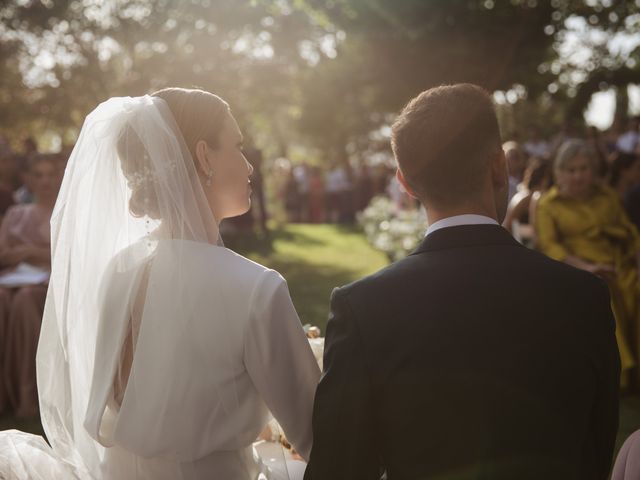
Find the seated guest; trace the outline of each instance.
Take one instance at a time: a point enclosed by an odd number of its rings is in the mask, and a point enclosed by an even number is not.
[[[634,153],[629,153],[617,152],[612,159],[609,175],[607,179],[609,184],[618,194],[622,201],[631,189],[640,184],[640,156]]]
[[[611,480],[636,480],[640,479],[640,429],[631,435],[624,443],[619,452],[612,473]]]
[[[532,198],[536,192],[544,192],[550,187],[551,181],[551,169],[548,161],[538,157],[534,157],[529,160],[528,166],[525,171],[523,181],[520,187],[509,203],[507,213],[503,225],[507,230],[514,234],[517,239],[523,243],[528,244],[532,241],[533,233],[531,226],[529,211]]]
[[[593,151],[596,156],[597,162],[597,168],[595,173],[598,177],[603,178],[606,176],[609,166],[609,164],[606,146],[599,129],[594,126],[588,126],[586,130],[586,142]]]
[[[636,154],[620,153],[614,155],[612,161],[608,180],[609,184],[618,194],[622,202],[628,215],[637,228],[640,228],[640,157]]]
[[[518,190],[518,186],[522,182],[525,169],[527,165],[527,158],[524,152],[516,141],[508,141],[503,144],[503,148],[507,162],[508,173],[509,177],[509,202],[514,197]]]
[[[10,206],[14,204],[13,197],[13,192],[17,187],[16,183],[17,175],[17,163],[14,154],[8,145],[0,144],[0,221]]]
[[[626,131],[618,139],[616,145],[616,150],[626,153],[636,153],[637,149],[640,144],[640,134],[639,130],[640,124],[640,118],[637,117],[629,119]]]
[[[536,230],[539,249],[550,257],[598,275],[608,283],[617,324],[616,334],[621,358],[623,386],[631,380],[636,386],[638,378],[629,378],[629,370],[635,365],[638,358],[638,345],[637,336],[631,337],[632,333],[637,331],[639,315],[638,302],[638,269],[640,262],[640,235],[625,213],[615,191],[597,181],[595,175],[597,160],[593,152],[584,141],[570,140],[561,147],[555,159],[554,170],[557,185],[542,196],[537,207],[536,220]]]
[[[625,208],[631,220],[640,231],[640,185],[637,185],[629,191],[625,198],[624,203]]]
[[[9,404],[17,416],[24,417],[36,415],[38,410],[35,371],[35,357],[47,287],[44,283],[30,284],[0,287],[0,338],[4,341],[0,346],[0,354],[3,384]],[[0,276],[0,280],[15,272],[18,265],[27,264],[45,270],[50,270],[50,219],[60,184],[60,170],[53,156],[37,154],[29,162],[27,179],[30,190],[35,194],[35,203],[13,206],[8,210],[0,226],[0,263],[4,269]]]
[[[532,126],[529,130],[529,138],[523,145],[524,150],[528,156],[534,156],[546,158],[550,152],[549,144],[544,139],[541,131],[538,127]]]
[[[34,156],[20,156],[18,160],[18,171],[19,185],[13,193],[13,202],[19,204],[28,204],[34,202],[34,195],[29,186],[28,175],[29,177],[29,166],[31,159],[42,154],[34,154]]]

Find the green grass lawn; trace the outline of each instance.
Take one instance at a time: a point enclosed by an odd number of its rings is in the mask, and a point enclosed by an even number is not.
[[[287,279],[292,298],[302,322],[318,326],[324,331],[329,309],[329,297],[333,288],[346,284],[379,269],[388,263],[385,255],[372,249],[357,229],[328,225],[305,225],[299,224],[272,231],[269,237],[246,236],[224,238],[228,247],[252,259],[278,271]],[[640,427],[640,396],[627,396],[622,399],[620,411],[620,429],[618,437],[618,448],[627,436]],[[42,430],[38,419],[20,420],[8,415],[0,418],[0,430],[13,428],[41,434]]]
[[[270,238],[245,237],[225,238],[227,246],[255,261],[280,272],[287,281],[293,302],[303,324],[310,324],[320,327],[323,332],[327,321],[330,295],[332,290],[378,270],[388,264],[387,256],[373,249],[357,229],[332,225],[315,225],[293,224],[271,233]]]

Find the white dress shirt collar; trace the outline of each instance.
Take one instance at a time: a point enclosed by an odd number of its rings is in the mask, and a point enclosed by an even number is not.
[[[435,231],[445,228],[464,225],[499,225],[495,219],[483,215],[471,214],[464,214],[445,218],[435,222],[429,226],[425,235],[426,236]]]

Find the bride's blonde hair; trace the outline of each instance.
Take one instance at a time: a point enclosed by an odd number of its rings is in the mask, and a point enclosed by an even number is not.
[[[195,147],[198,141],[203,140],[212,148],[217,148],[220,133],[223,129],[227,114],[230,110],[229,105],[222,99],[216,95],[200,89],[190,89],[171,87],[154,92],[152,96],[161,98],[167,103],[182,134],[193,159],[195,160]]]
[[[198,89],[189,89],[172,87],[157,91],[151,95],[160,98],[166,102],[190,152],[196,171],[199,171],[198,162],[195,161],[195,149],[198,141],[203,140],[213,149],[218,147],[220,133],[224,127],[227,114],[230,110],[229,105],[221,98],[209,92]],[[126,129],[121,135],[121,139],[119,143],[119,151],[122,162],[122,170],[129,181],[132,193],[129,203],[130,210],[135,216],[140,217],[147,215],[153,218],[160,218],[155,189],[150,178],[145,181],[135,181],[136,173],[144,171],[149,167],[144,147],[133,131]]]

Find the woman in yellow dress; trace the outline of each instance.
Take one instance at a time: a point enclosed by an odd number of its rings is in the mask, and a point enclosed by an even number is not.
[[[632,381],[629,377],[629,370],[637,365],[640,351],[640,300],[640,287],[638,281],[638,272],[640,268],[640,235],[625,213],[619,199],[614,191],[600,182],[595,173],[597,159],[586,143],[579,140],[571,140],[562,145],[554,161],[555,186],[542,196],[537,207],[536,218],[537,247],[550,257],[598,275],[608,283],[617,325],[616,333],[621,360],[622,373],[621,386],[640,384],[640,376],[635,375]]]

